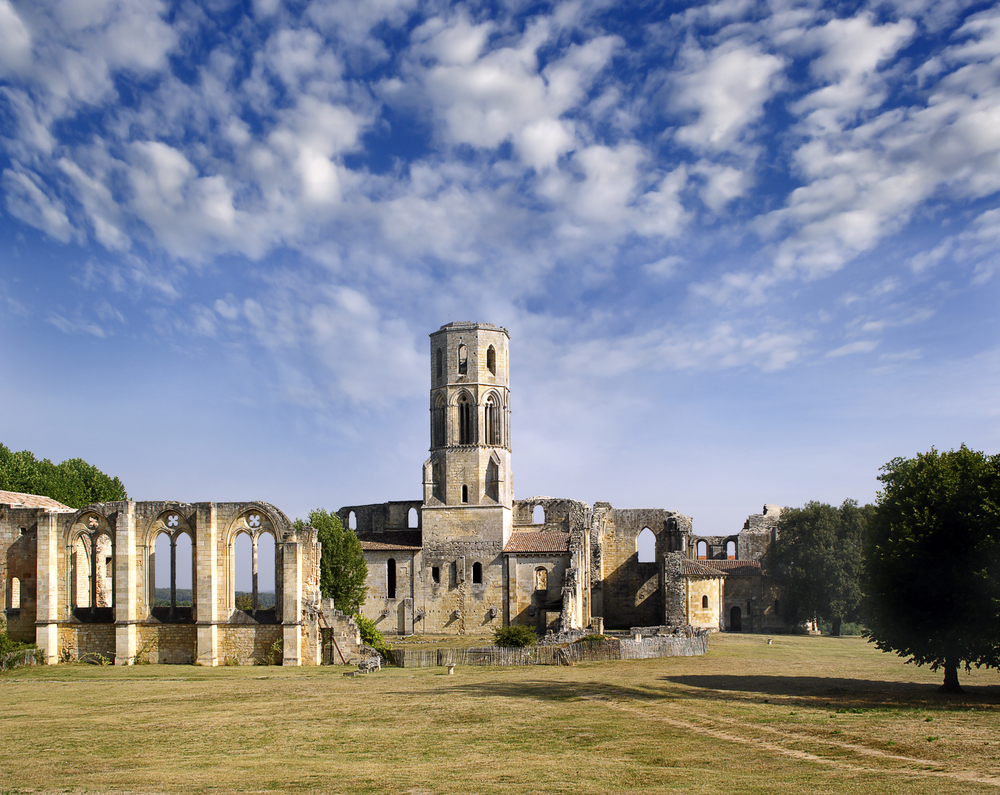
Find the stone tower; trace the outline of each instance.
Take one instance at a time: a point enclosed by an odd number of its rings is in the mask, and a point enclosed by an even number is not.
[[[455,322],[446,325],[430,335],[430,456],[424,466],[424,500],[422,523],[424,545],[462,540],[478,541],[500,552],[510,535],[512,526],[512,489],[510,459],[510,445],[508,359],[508,333],[504,328],[485,323]]]

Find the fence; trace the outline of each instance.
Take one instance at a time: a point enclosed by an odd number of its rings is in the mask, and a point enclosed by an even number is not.
[[[458,665],[504,666],[537,665],[559,665],[560,657],[569,662],[645,659],[673,656],[697,656],[708,652],[708,632],[688,636],[683,634],[647,637],[640,640],[610,638],[597,642],[578,642],[560,646],[536,646],[523,648],[493,647],[424,650],[418,649],[394,649],[389,651],[389,662],[393,665],[406,668]]]

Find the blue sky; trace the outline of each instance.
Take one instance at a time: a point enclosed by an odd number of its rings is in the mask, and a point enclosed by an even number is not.
[[[450,320],[480,320],[510,329],[514,496],[546,495],[683,511],[702,535],[734,532],[765,503],[873,501],[879,467],[894,457],[961,445],[998,452],[1000,379],[1000,10],[990,3],[901,0],[897,2],[539,3],[338,2],[157,3],[150,0],[0,1],[0,442],[56,460],[79,456],[122,478],[134,499],[268,500],[296,518],[314,508],[418,497],[428,442],[428,334]]]

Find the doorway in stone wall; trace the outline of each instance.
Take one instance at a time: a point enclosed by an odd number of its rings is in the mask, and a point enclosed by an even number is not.
[[[740,632],[742,631],[742,617],[741,608],[738,606],[733,606],[730,612],[730,618],[729,631]]]

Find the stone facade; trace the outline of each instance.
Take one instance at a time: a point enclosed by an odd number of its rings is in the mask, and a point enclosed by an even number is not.
[[[78,511],[34,495],[0,494],[0,538],[4,543],[3,568],[4,602],[8,630],[14,639],[36,642],[48,663],[97,655],[121,665],[143,662],[195,663],[213,666],[229,661],[245,664],[272,661],[287,665],[319,664],[322,651],[319,598],[319,545],[313,528],[296,529],[278,508],[263,502],[196,503],[123,501],[90,505]],[[252,552],[252,607],[248,613],[235,607],[235,545],[239,536],[246,536]],[[273,542],[275,606],[264,610],[258,600],[258,545],[267,535]],[[177,604],[177,546],[183,540],[191,549],[192,605]],[[157,540],[165,536],[170,556],[170,582],[155,583]],[[356,654],[359,643],[356,628],[342,632],[350,652]],[[170,589],[170,606],[155,605],[155,588]],[[340,615],[333,623],[347,621]]]
[[[743,531],[730,537],[694,538],[691,517],[665,509],[617,509],[609,504],[543,497],[514,500],[510,442],[509,339],[505,329],[485,323],[449,323],[430,335],[430,453],[422,472],[423,500],[346,506],[337,511],[343,522],[358,533],[369,567],[368,594],[361,612],[388,634],[433,633],[479,633],[504,624],[532,625],[540,631],[564,632],[577,629],[691,624],[713,630],[728,628],[723,615],[728,577],[718,569],[682,563],[700,557],[722,560],[748,555],[760,558],[781,512],[767,505],[763,517],[751,517]],[[763,589],[758,575],[756,605],[762,610]]]

